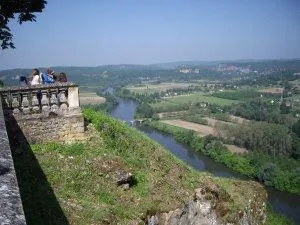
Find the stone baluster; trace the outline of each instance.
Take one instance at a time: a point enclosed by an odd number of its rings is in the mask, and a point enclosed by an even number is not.
[[[64,90],[60,90],[59,93],[59,100],[60,106],[59,108],[62,113],[64,113],[68,108],[66,95],[66,91]]]
[[[13,113],[16,114],[20,113],[20,108],[19,110],[20,106],[20,100],[19,102],[20,97],[18,93],[14,93],[13,95],[12,93],[12,102],[11,104],[13,109]]]
[[[30,112],[30,106],[28,98],[28,93],[22,93],[22,99],[21,108],[23,113],[25,114],[29,114]]]
[[[69,87],[68,90],[68,99],[69,111],[72,113],[80,113],[79,103],[78,88],[79,87]]]
[[[47,90],[46,90],[42,90],[41,93],[41,102],[42,112],[47,114],[47,112],[48,114],[50,109],[49,105],[48,92]]]
[[[9,96],[9,93],[1,93],[1,97],[3,108],[4,109],[6,110],[9,109],[10,105],[9,102],[9,98],[8,100]]]
[[[50,110],[51,112],[55,112],[55,113],[57,112],[59,108],[58,106],[57,91],[55,90],[51,90],[50,93]]]
[[[31,105],[32,107],[32,112],[35,113],[39,113],[40,111],[38,96],[38,92],[34,91],[32,93]]]

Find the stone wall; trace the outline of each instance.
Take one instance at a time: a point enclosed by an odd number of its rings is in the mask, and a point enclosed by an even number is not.
[[[0,224],[6,225],[7,224],[22,225],[26,224],[25,218],[22,205],[20,194],[13,162],[11,150],[7,134],[3,112],[2,108],[1,99],[0,102]]]
[[[37,115],[31,115],[23,116],[25,115],[19,116],[15,115],[14,118],[10,117],[5,117],[8,119],[15,119],[17,124],[18,124],[27,140],[30,142],[56,141],[68,141],[79,140],[83,138],[84,130],[84,119],[81,113],[72,114],[61,116],[54,114],[50,114],[49,116]]]

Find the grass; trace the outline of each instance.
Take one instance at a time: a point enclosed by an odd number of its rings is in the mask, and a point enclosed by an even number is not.
[[[216,104],[222,106],[223,106],[240,103],[238,102],[240,101],[227,99],[220,98],[205,94],[204,92],[196,92],[190,95],[184,95],[166,98],[165,98],[160,102],[152,104],[150,105],[157,111],[168,111],[163,109],[171,108],[175,108],[181,106],[186,106],[200,102],[203,102],[212,104]]]
[[[128,86],[125,88],[129,90],[132,92],[143,94],[146,93],[151,93],[160,92],[176,88],[186,88],[190,86],[192,84],[188,83],[163,83],[159,84],[145,84],[138,86],[139,85],[133,86]]]
[[[177,208],[192,197],[194,188],[203,186],[208,179],[220,188],[220,201],[227,199],[223,204],[226,210],[222,213],[222,220],[229,222],[234,221],[240,210],[244,210],[249,200],[255,198],[254,202],[262,203],[265,193],[260,185],[254,182],[247,182],[230,179],[210,177],[208,173],[201,173],[189,167],[166,151],[158,144],[134,129],[103,114],[97,113],[87,108],[84,112],[86,118],[93,123],[98,132],[93,131],[90,140],[84,143],[65,144],[61,143],[52,143],[32,144],[14,156],[20,189],[26,217],[28,224],[142,224],[147,215],[158,212],[166,212]],[[124,191],[115,184],[114,175],[117,168],[132,172],[136,180],[128,191]],[[222,198],[223,194],[227,198]]]

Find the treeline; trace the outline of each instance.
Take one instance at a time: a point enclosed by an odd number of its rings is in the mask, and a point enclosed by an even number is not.
[[[251,151],[247,154],[242,155],[230,152],[223,143],[222,138],[210,136],[211,135],[201,138],[195,132],[181,128],[175,127],[157,122],[151,121],[146,124],[161,131],[167,133],[174,135],[175,139],[181,143],[186,144],[194,150],[199,151],[215,160],[240,173],[256,179],[267,186],[271,186],[279,190],[293,193],[300,194],[300,161],[282,155],[274,157],[263,151]]]
[[[267,100],[259,99],[255,99],[253,100],[247,101],[243,103],[237,104],[231,107],[232,108],[228,111],[233,115],[238,116],[251,120],[262,121],[266,121],[270,123],[285,124],[289,124],[294,122],[293,117],[293,116],[288,114],[291,110],[290,106],[284,102],[283,101],[280,105],[278,99],[274,99],[273,101],[269,99]]]
[[[299,138],[287,127],[283,125],[275,124],[264,122],[255,122],[253,123],[248,123],[244,126],[238,125],[224,125],[223,129],[227,130],[227,139],[232,140],[233,144],[240,146],[252,151],[262,152],[273,157],[281,156],[288,157],[292,157],[296,159],[300,159],[298,158],[300,151],[300,145]]]
[[[262,86],[276,85],[281,82],[292,81],[298,79],[299,77],[294,75],[295,72],[298,72],[295,70],[287,70],[283,71],[278,71],[266,72],[265,74],[261,74],[254,76],[250,76],[244,77],[241,79],[235,82],[235,85],[240,86],[246,85],[249,86],[253,86],[257,85]]]
[[[211,95],[220,98],[228,99],[233,100],[244,100],[254,98],[256,98],[260,96],[260,93],[254,90],[250,90],[251,89],[247,90],[238,90],[234,91],[216,92]]]

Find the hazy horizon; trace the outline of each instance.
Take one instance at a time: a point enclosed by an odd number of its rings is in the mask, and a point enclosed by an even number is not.
[[[183,64],[186,63],[188,64],[192,62],[202,63],[225,63],[244,62],[250,62],[269,61],[283,61],[296,60],[300,60],[300,58],[287,58],[283,59],[275,58],[273,59],[243,59],[223,60],[194,60],[184,61],[178,60],[180,61],[161,62],[146,64],[123,63],[115,64],[110,64],[90,65],[55,65],[51,66],[47,65],[42,66],[44,65],[33,67],[27,67],[29,66],[19,67],[8,68],[2,69],[0,67],[0,71],[18,69],[25,69],[42,68],[46,68],[65,67],[95,67],[112,66],[129,65],[144,66],[148,66],[164,64],[181,63]]]
[[[94,66],[127,64],[144,65],[184,61],[222,61],[300,59],[300,17],[297,13],[300,9],[300,1],[292,0],[288,1],[280,0],[274,0],[241,2],[236,0],[222,1],[211,1],[205,0],[199,1],[189,0],[184,2],[167,0],[163,1],[140,2],[136,0],[126,1],[94,1],[90,4],[83,4],[78,1],[72,1],[72,4],[55,0],[49,0],[44,11],[37,15],[37,22],[19,25],[14,21],[10,23],[15,43],[16,49],[0,51],[0,70],[18,68],[48,67],[59,66]]]

